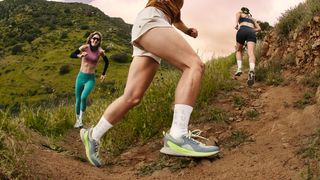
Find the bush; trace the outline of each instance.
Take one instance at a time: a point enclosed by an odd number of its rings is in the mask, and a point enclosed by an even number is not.
[[[81,30],[85,30],[89,29],[89,26],[87,25],[81,25],[80,28]]]
[[[23,46],[19,44],[18,44],[14,46],[13,46],[11,50],[11,54],[13,55],[17,55],[19,53],[23,52],[22,48]]]
[[[68,38],[68,32],[65,31],[61,33],[60,39],[63,39]]]
[[[123,53],[116,53],[118,54],[114,54],[110,56],[110,59],[120,63],[124,63],[129,62],[129,58],[128,58],[127,54]]]
[[[59,74],[62,75],[69,73],[71,70],[70,66],[68,65],[64,65],[60,67]]]
[[[306,0],[306,2],[305,3],[301,3],[297,6],[294,8],[287,11],[280,17],[279,22],[276,26],[276,30],[278,34],[279,34],[281,38],[287,38],[289,34],[292,30],[298,29],[302,29],[306,27],[307,27],[308,23],[315,15],[319,15],[320,9],[320,1],[318,0]]]

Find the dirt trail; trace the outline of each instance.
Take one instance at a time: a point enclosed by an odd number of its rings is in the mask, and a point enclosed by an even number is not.
[[[192,160],[194,163],[186,168],[178,171],[173,171],[168,167],[157,168],[155,167],[161,160],[168,164],[172,159],[177,160],[175,157],[170,158],[160,154],[159,151],[162,145],[161,139],[156,139],[145,145],[132,148],[118,157],[114,160],[108,160],[109,164],[99,169],[92,166],[86,162],[83,148],[77,130],[70,130],[64,142],[61,142],[62,150],[53,150],[40,145],[39,141],[29,146],[32,151],[26,158],[32,174],[40,179],[128,179],[301,179],[301,172],[305,171],[304,161],[297,155],[297,151],[301,148],[301,139],[314,133],[320,126],[319,115],[316,105],[310,105],[302,109],[294,108],[293,103],[300,99],[308,89],[299,86],[293,82],[285,86],[270,86],[260,83],[256,83],[253,88],[246,87],[246,74],[243,74],[238,80],[240,84],[239,88],[220,97],[215,99],[212,103],[216,106],[222,108],[231,115],[232,123],[221,127],[217,124],[207,122],[191,124],[191,128],[201,128],[206,131],[205,136],[210,137],[217,137],[221,142],[234,131],[245,131],[249,136],[249,140],[235,148],[229,149],[222,146],[222,150],[218,158],[208,158]],[[232,104],[232,95],[240,95],[245,98],[246,104],[244,109],[237,109]],[[149,167],[156,169],[152,174],[141,176],[137,175],[138,169],[152,163]],[[243,110],[253,108],[260,114],[253,120],[245,116]],[[216,129],[222,129],[219,133]]]

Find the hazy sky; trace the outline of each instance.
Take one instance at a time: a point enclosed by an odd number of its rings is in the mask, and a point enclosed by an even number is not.
[[[234,51],[236,30],[234,29],[235,23],[235,14],[244,6],[249,8],[254,18],[261,21],[266,21],[273,25],[277,22],[282,13],[289,9],[294,7],[305,0],[267,0],[269,1],[257,0],[185,0],[184,6],[182,9],[182,19],[187,26],[197,28],[199,32],[199,37],[195,39],[187,36],[184,36],[191,45],[204,60],[214,56],[227,55]],[[98,8],[111,17],[121,17],[126,22],[132,24],[137,14],[146,4],[147,0],[56,0],[54,1],[73,2],[80,2],[89,4]]]

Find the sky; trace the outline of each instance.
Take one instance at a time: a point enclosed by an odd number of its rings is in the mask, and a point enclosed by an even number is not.
[[[251,13],[255,19],[268,22],[272,25],[276,24],[279,18],[287,10],[294,7],[305,0],[267,0],[269,1],[257,0],[185,0],[184,5],[181,11],[182,15],[182,19],[187,26],[195,28],[199,31],[199,37],[195,39],[185,35],[183,35],[193,48],[204,61],[211,59],[211,57],[223,56],[228,55],[234,51],[236,30],[234,29],[235,25],[235,14],[244,6],[249,8]],[[52,1],[69,2],[79,2],[88,4],[98,8],[107,15],[113,17],[120,17],[127,23],[132,24],[138,12],[142,10],[147,2],[147,0],[54,0]]]

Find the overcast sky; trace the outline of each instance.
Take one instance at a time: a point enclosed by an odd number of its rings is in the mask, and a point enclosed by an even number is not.
[[[185,0],[184,6],[182,9],[182,19],[187,26],[197,28],[199,32],[199,37],[195,39],[187,36],[184,36],[198,54],[205,60],[213,56],[220,56],[227,55],[234,51],[236,30],[234,29],[235,23],[235,14],[244,6],[249,8],[254,18],[261,21],[266,21],[273,25],[277,22],[282,13],[289,9],[294,7],[305,0],[270,0],[266,1],[260,0]],[[146,4],[147,0],[55,0],[53,1],[72,2],[82,2],[96,7],[103,11],[107,15],[114,17],[121,17],[126,22],[132,24],[137,14]]]

